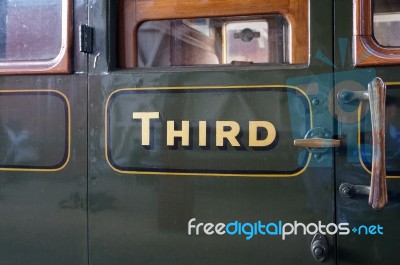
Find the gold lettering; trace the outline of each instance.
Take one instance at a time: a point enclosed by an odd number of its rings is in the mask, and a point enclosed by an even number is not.
[[[248,147],[265,147],[271,145],[276,140],[277,134],[276,128],[271,122],[265,121],[249,121],[248,132]],[[239,123],[235,121],[216,121],[215,133],[216,147],[224,147],[224,142],[227,141],[232,147],[240,147],[241,144],[238,139],[241,129]],[[181,121],[181,129],[175,129],[175,121],[171,120],[168,120],[166,125],[167,141],[167,147],[175,146],[175,142],[177,138],[181,138],[181,143],[183,147],[188,147],[190,140],[190,122],[186,120]],[[133,112],[131,117],[135,120],[141,120],[141,142],[143,146],[151,146],[151,122],[160,119],[160,112]],[[208,143],[207,121],[202,120],[198,122],[198,147],[206,147]],[[260,137],[259,133],[260,129],[266,130],[266,136]]]
[[[132,117],[133,119],[137,119],[141,120],[142,124],[142,131],[141,129],[142,137],[142,145],[145,146],[149,146],[150,144],[150,120],[155,119],[159,119],[160,115],[160,113],[158,112],[133,112]]]
[[[167,146],[174,146],[175,138],[181,138],[182,140],[182,146],[189,146],[189,121],[182,121],[182,128],[179,132],[179,130],[175,130],[175,121],[167,121]]]
[[[236,137],[239,135],[240,131],[240,127],[238,123],[234,121],[216,121],[216,146],[219,147],[223,147],[224,145],[224,139],[227,139],[231,145],[235,147],[239,147],[240,145]],[[227,127],[231,128],[227,130],[224,129]]]
[[[201,147],[203,147],[207,146],[207,122],[205,121],[199,121],[199,146]]]
[[[276,130],[273,124],[267,121],[249,121],[249,146],[252,147],[263,147],[267,146],[271,144],[275,141],[276,137]],[[267,133],[267,135],[265,139],[258,139],[257,136],[258,128],[262,128],[266,129]]]

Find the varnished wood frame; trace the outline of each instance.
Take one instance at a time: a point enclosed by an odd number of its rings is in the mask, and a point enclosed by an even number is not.
[[[72,0],[62,0],[62,15],[61,19],[62,31],[61,37],[62,37],[60,50],[56,57],[49,60],[37,60],[27,61],[23,60],[19,61],[0,61],[0,75],[18,74],[16,75],[25,74],[54,74],[69,73],[71,72],[72,52],[73,27],[72,24],[72,11],[73,5]],[[47,25],[50,31],[52,25]]]
[[[133,68],[137,66],[137,30],[140,24],[145,21],[171,19],[199,18],[216,17],[255,15],[276,14],[281,14],[287,19],[289,26],[289,62],[292,64],[309,64],[309,58],[310,37],[309,30],[309,0],[273,0],[269,1],[259,0],[248,1],[238,0],[210,0],[206,1],[190,0],[122,0],[119,3],[119,67],[124,68]]]
[[[353,61],[356,66],[370,66],[389,65],[400,64],[400,48],[384,47],[380,46],[375,39],[373,33],[373,19],[372,0],[353,0],[353,16],[354,20],[353,31]]]

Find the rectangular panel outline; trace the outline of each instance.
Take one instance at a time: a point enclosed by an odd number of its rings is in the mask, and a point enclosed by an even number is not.
[[[58,95],[65,101],[67,110],[67,139],[68,141],[66,153],[66,157],[63,162],[59,167],[55,168],[31,168],[11,167],[0,167],[0,171],[4,171],[27,172],[54,172],[59,171],[65,168],[69,162],[70,158],[71,142],[71,118],[70,103],[67,96],[61,92],[56,90],[48,89],[40,89],[38,90],[0,90],[0,94],[3,93],[53,93]]]
[[[291,88],[301,93],[306,98],[310,112],[310,129],[313,129],[313,114],[311,101],[307,94],[299,87],[286,85],[258,85],[256,86],[203,86],[181,87],[158,87],[136,88],[124,88],[113,91],[108,97],[105,104],[104,127],[104,153],[106,161],[109,166],[113,171],[124,174],[158,175],[188,176],[202,176],[225,177],[295,177],[300,175],[306,171],[312,159],[312,152],[308,154],[307,162],[303,168],[297,172],[290,174],[251,174],[229,173],[223,172],[221,169],[221,173],[184,172],[175,172],[153,171],[131,171],[121,170],[113,166],[108,155],[108,111],[110,100],[114,94],[125,91],[147,91],[152,90],[156,91],[171,90],[191,90],[189,89],[198,90],[239,89],[272,88],[276,89],[283,88]]]

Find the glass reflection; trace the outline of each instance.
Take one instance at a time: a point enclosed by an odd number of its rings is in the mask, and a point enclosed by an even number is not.
[[[0,3],[0,61],[15,61],[46,60],[55,58],[61,50],[62,34],[62,0],[38,0],[34,1],[28,0],[2,0]]]
[[[383,46],[392,47],[396,47],[400,46],[400,0],[375,0],[374,3],[373,24],[374,36],[378,43]]]
[[[398,99],[393,96],[388,96],[386,102],[386,143],[387,169],[392,172],[393,170],[398,171],[400,170],[400,121],[399,116],[400,112],[399,109],[399,104]]]
[[[9,165],[30,164],[35,163],[39,158],[38,149],[36,145],[38,143],[31,139],[32,135],[30,131],[23,127],[21,120],[14,116],[12,116],[3,125],[6,137],[8,144],[5,154],[2,160],[1,164],[5,165]]]
[[[282,15],[268,15],[270,16],[205,18],[152,21],[147,21],[141,24],[138,30],[138,67],[207,65],[234,64],[271,63],[279,64],[288,62],[288,23]]]

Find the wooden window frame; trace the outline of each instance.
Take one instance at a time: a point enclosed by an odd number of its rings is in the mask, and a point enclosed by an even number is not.
[[[255,1],[231,0],[209,0],[207,1],[189,0],[122,0],[119,3],[119,66],[122,68],[133,68],[137,67],[137,31],[140,24],[146,21],[156,20],[179,19],[220,17],[280,14],[284,16],[288,22],[289,26],[289,63],[294,64],[309,64],[310,43],[309,24],[309,0],[289,0]]]
[[[353,15],[354,19],[353,32],[353,61],[356,67],[370,66],[389,65],[400,64],[400,48],[384,47],[378,44],[373,35],[373,19],[372,0],[353,0]]]
[[[48,60],[34,60],[30,61],[24,60],[18,60],[0,61],[0,75],[4,75],[15,74],[19,75],[26,74],[54,74],[71,73],[71,62],[73,30],[72,21],[72,0],[62,0],[61,35],[61,45],[60,50],[56,57]]]

